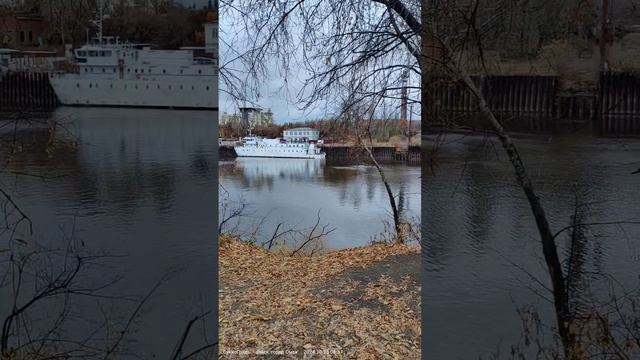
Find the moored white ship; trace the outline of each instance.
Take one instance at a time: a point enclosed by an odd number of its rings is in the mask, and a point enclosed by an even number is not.
[[[317,145],[323,142],[317,138],[318,131],[308,128],[298,128],[285,131],[285,136],[282,138],[269,139],[251,135],[243,138],[233,146],[238,157],[260,157],[283,158],[323,159],[326,155]]]
[[[205,24],[205,47],[176,50],[152,50],[150,44],[133,44],[122,42],[117,38],[103,36],[101,18],[97,22],[99,33],[97,38],[74,51],[75,62],[65,71],[51,72],[50,82],[60,102],[65,105],[144,107],[187,109],[218,109],[218,86],[217,59],[214,46],[209,45],[215,42],[216,31],[214,23]]]

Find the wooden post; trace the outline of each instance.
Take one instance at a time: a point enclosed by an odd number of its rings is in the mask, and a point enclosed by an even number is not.
[[[600,69],[603,73],[608,71],[607,55],[607,42],[608,38],[609,18],[609,0],[602,0],[601,18],[601,22],[600,47]]]

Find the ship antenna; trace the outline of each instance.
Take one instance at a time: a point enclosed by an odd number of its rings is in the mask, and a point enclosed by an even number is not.
[[[91,20],[91,24],[92,23],[97,26],[98,30],[98,40],[100,45],[102,44],[103,40],[103,2],[104,1],[100,0],[98,4],[99,8],[97,12],[96,13],[96,18],[95,20]]]

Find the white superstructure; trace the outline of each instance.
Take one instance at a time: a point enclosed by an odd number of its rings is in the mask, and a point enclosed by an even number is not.
[[[289,141],[283,138],[270,139],[254,136],[249,136],[241,139],[234,147],[236,154],[240,157],[261,157],[284,158],[324,159],[326,154],[316,145],[322,142],[321,140],[311,140]]]
[[[102,26],[100,18],[96,23],[99,29],[99,36],[92,41],[74,51],[75,63],[65,71],[51,72],[50,82],[62,105],[117,106],[152,107],[187,109],[193,108],[206,109],[218,109],[218,82],[217,55],[214,48],[193,48],[177,50],[152,50],[150,44],[133,44],[122,42],[117,38],[102,36]],[[206,38],[215,35],[209,24],[205,33]],[[207,38],[207,44],[216,43]]]

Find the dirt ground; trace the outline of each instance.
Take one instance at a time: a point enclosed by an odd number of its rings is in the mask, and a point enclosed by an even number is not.
[[[223,358],[251,358],[278,359],[282,358],[379,359],[420,359],[420,254],[418,245],[375,245],[359,248],[335,251],[313,257],[269,253],[263,249],[233,239],[224,241],[220,248],[220,317],[220,353]]]

